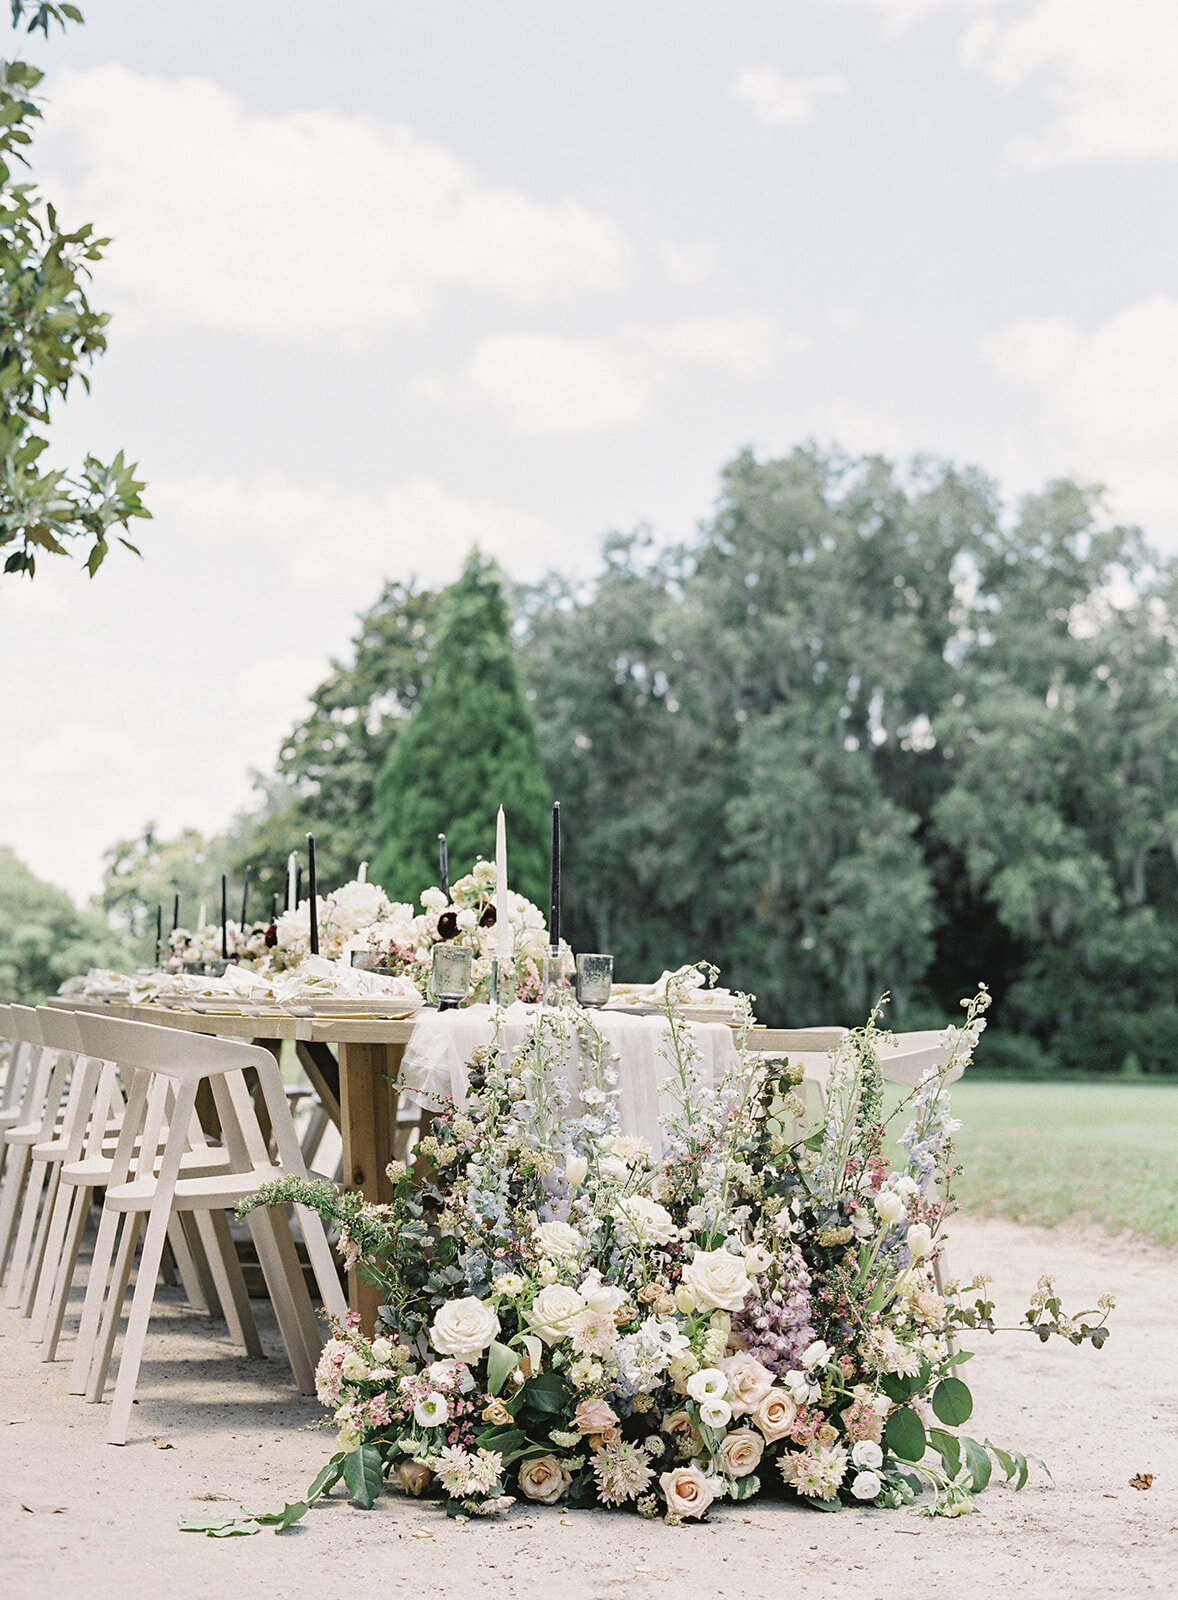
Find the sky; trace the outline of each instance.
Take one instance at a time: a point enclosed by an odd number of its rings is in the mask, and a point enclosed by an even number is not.
[[[89,0],[85,27],[17,51],[47,69],[45,122],[33,150],[34,174],[67,223],[92,221],[114,241],[95,274],[93,301],[114,315],[90,396],[71,401],[53,427],[53,464],[125,450],[146,476],[153,522],[136,524],[144,559],[114,552],[93,583],[73,564],[45,560],[33,582],[0,577],[0,842],[81,901],[99,887],[104,849],[143,827],[220,829],[240,806],[386,578],[450,582],[476,542],[518,579],[594,571],[603,534],[647,523],[662,540],[686,538],[715,505],[719,468],[741,448],[781,454],[807,438],[902,459],[923,452],[983,466],[1012,498],[1063,472],[1105,485],[1110,515],[1141,522],[1156,545],[1178,551],[1178,93],[1178,5],[1169,0],[470,0],[250,0]]]

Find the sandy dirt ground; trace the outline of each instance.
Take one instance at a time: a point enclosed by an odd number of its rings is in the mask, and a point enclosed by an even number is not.
[[[958,1219],[949,1264],[951,1272],[993,1271],[999,1304],[1012,1322],[1041,1269],[1055,1270],[1070,1302],[1091,1305],[1105,1289],[1119,1296],[1113,1336],[1101,1352],[1011,1335],[985,1339],[967,1370],[977,1406],[968,1431],[1043,1456],[1055,1481],[1037,1475],[1021,1494],[993,1487],[979,1498],[979,1515],[934,1522],[906,1511],[848,1510],[832,1516],[775,1503],[724,1506],[704,1525],[673,1529],[629,1515],[526,1507],[489,1521],[454,1525],[436,1504],[419,1504],[391,1491],[368,1513],[335,1499],[321,1504],[291,1533],[220,1541],[177,1531],[181,1516],[271,1510],[298,1499],[326,1454],[331,1435],[304,1431],[319,1415],[317,1406],[294,1395],[272,1328],[263,1330],[272,1359],[247,1363],[226,1343],[224,1329],[167,1304],[149,1344],[130,1443],[121,1449],[104,1444],[105,1409],[66,1394],[67,1363],[43,1364],[18,1313],[0,1311],[0,1600],[141,1600],[227,1600],[231,1597],[503,1596],[529,1600],[609,1600],[615,1596],[766,1597],[799,1600],[950,1600],[1026,1594],[1040,1600],[1178,1595],[1178,1255],[1085,1234]],[[1153,1487],[1138,1492],[1129,1479],[1153,1473]]]

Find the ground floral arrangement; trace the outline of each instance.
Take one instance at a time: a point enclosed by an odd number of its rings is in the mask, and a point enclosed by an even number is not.
[[[338,1225],[345,1258],[384,1291],[378,1336],[366,1338],[354,1316],[335,1329],[318,1366],[318,1391],[339,1430],[338,1448],[303,1500],[272,1516],[187,1525],[221,1535],[289,1525],[342,1479],[356,1504],[371,1507],[389,1478],[413,1495],[439,1495],[458,1519],[501,1511],[516,1501],[629,1509],[679,1525],[723,1501],[777,1493],[829,1512],[854,1502],[953,1516],[969,1512],[996,1467],[1017,1489],[1028,1479],[1028,1457],[958,1432],[973,1410],[957,1338],[968,1330],[996,1330],[985,1279],[940,1288],[937,1267],[955,1174],[947,1082],[976,1046],[989,998],[984,989],[965,1005],[964,1025],[946,1030],[947,1060],[902,1102],[904,1167],[888,1166],[878,1010],[833,1055],[822,1125],[807,1129],[800,1067],[739,1048],[738,1065],[718,1087],[705,1080],[691,1027],[678,1016],[674,983],[666,1007],[667,1104],[661,1153],[617,1131],[618,1073],[592,1017],[572,1004],[540,1011],[524,1044],[511,1052],[492,1042],[473,1060],[468,1098],[437,1116],[411,1170],[393,1164],[394,1201],[380,1208],[328,1185],[287,1181],[263,1191],[251,1204],[301,1201]],[[1112,1301],[1070,1317],[1045,1276],[1020,1325],[1023,1331],[1101,1346]],[[575,1034],[582,1080],[573,1106],[562,1072]]]

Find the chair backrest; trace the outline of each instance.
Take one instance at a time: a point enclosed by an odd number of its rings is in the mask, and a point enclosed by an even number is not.
[[[42,1006],[37,1009],[36,1015],[42,1043],[49,1048],[68,1051],[76,1054],[82,1051],[81,1037],[77,1022],[77,1013],[60,1007]]]
[[[14,1004],[8,1007],[13,1037],[22,1043],[36,1047],[43,1046],[38,1016],[35,1008]]]

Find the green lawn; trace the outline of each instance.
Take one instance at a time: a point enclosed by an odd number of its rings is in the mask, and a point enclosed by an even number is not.
[[[963,1124],[955,1140],[964,1171],[957,1185],[958,1196],[966,1210],[1048,1225],[1074,1218],[1094,1222],[1115,1233],[1127,1229],[1162,1244],[1178,1244],[1178,1086],[1141,1084],[1009,1083],[965,1080],[952,1088],[953,1111]],[[893,1126],[902,1132],[903,1114]]]

